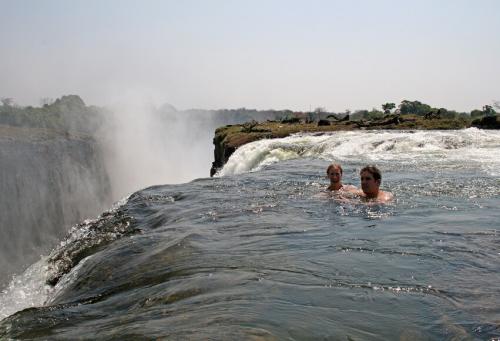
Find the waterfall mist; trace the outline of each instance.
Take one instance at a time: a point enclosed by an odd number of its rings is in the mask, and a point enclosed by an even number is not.
[[[217,123],[213,118],[212,112],[204,111],[178,111],[170,105],[165,105],[158,107],[138,100],[123,104],[116,104],[110,107],[111,112],[105,117],[105,123],[97,133],[99,143],[102,148],[106,166],[110,179],[112,191],[112,197],[117,200],[130,193],[148,186],[160,184],[187,182],[195,178],[208,176],[211,162],[213,158],[213,150],[212,139]]]
[[[4,194],[0,198],[0,289],[8,284],[13,274],[20,274],[30,265],[57,245],[72,226],[86,219],[92,219],[110,207],[112,203],[135,191],[151,185],[187,182],[195,178],[208,176],[213,154],[212,138],[214,129],[218,125],[211,111],[177,111],[172,105],[154,106],[142,100],[131,100],[103,108],[87,106],[78,96],[70,95],[57,100],[29,115],[35,120],[39,112],[48,115],[34,126],[0,125],[0,188]],[[63,120],[60,126],[50,126],[50,119],[59,117]],[[19,107],[20,113],[26,113],[26,109]]]
[[[3,193],[0,197],[0,207],[2,211],[0,218],[0,288],[7,283],[13,273],[18,274],[57,244],[64,236],[71,226],[85,219],[96,215],[112,203],[109,194],[109,184],[102,161],[91,139],[70,137],[62,135],[34,137],[34,129],[25,129],[31,135],[23,136],[19,127],[4,128],[3,135],[0,139],[0,188]]]
[[[44,115],[40,122],[44,124],[55,118],[61,118],[58,126],[20,128],[6,125],[2,128],[10,133],[0,135],[0,185],[5,195],[0,198],[0,206],[4,212],[0,218],[0,288],[6,285],[13,274],[18,274],[59,243],[72,226],[85,220],[94,218],[117,201],[131,193],[152,185],[182,183],[201,177],[208,177],[213,156],[213,140],[215,128],[223,125],[238,123],[254,119],[264,120],[275,116],[275,112],[258,112],[254,110],[177,110],[170,104],[155,105],[139,96],[123,96],[115,103],[104,108],[86,106],[82,99],[75,95],[64,96],[48,105],[40,108],[28,109]],[[17,131],[24,131],[24,135],[18,137]],[[40,136],[35,139],[36,131]],[[8,134],[16,135],[12,139]]]

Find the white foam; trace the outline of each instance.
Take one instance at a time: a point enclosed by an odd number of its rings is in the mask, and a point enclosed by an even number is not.
[[[31,307],[37,307],[42,306],[47,303],[61,290],[76,278],[79,269],[82,265],[89,257],[81,260],[79,264],[68,273],[64,275],[55,287],[46,284],[49,268],[46,256],[42,256],[40,260],[29,267],[20,275],[14,275],[8,286],[4,290],[0,292],[0,321],[16,312]],[[88,232],[88,228],[94,220],[86,220],[83,225],[77,225],[72,228],[68,237],[60,243],[60,247],[72,242],[77,239],[84,237]],[[114,204],[108,212],[114,212],[122,206],[127,203],[130,196],[127,196]]]
[[[218,175],[228,175],[257,170],[272,163],[303,157],[314,157],[329,160],[338,160],[342,161],[355,159],[369,163],[383,160],[400,162],[433,161],[439,162],[443,160],[466,162],[473,162],[480,165],[486,171],[492,175],[498,174],[498,169],[500,165],[500,132],[481,130],[474,128],[461,130],[439,131],[415,131],[411,132],[397,131],[360,131],[338,132],[327,135],[316,136],[305,134],[278,139],[261,140],[244,145],[235,151]]]
[[[52,291],[52,287],[46,284],[46,278],[48,265],[46,257],[42,257],[39,261],[31,265],[23,274],[14,276],[6,289],[3,290],[0,294],[0,320],[16,312],[30,307],[41,306],[46,302],[49,296]]]

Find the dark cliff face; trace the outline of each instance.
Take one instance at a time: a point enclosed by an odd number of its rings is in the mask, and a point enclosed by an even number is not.
[[[486,116],[479,119],[477,119],[472,122],[472,126],[475,127],[482,129],[500,129],[500,115],[495,115],[491,116]]]
[[[0,126],[0,208],[2,213],[0,217],[0,287],[6,284],[13,273],[20,273],[24,268],[38,259],[40,255],[45,254],[66,234],[70,227],[83,219],[95,217],[111,204],[109,180],[104,167],[102,157],[93,139],[83,136],[72,136],[66,133],[58,133],[53,131]]]
[[[228,146],[225,140],[225,135],[221,134],[216,134],[213,140],[214,146],[214,161],[211,168],[210,173],[211,178],[216,174],[218,170],[222,168],[236,148],[233,146]]]

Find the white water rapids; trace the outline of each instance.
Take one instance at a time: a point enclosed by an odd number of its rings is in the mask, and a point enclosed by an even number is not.
[[[468,128],[470,129],[447,131],[352,131],[318,135],[312,134],[297,134],[289,137],[278,139],[269,139],[252,142],[237,149],[220,172],[219,176],[235,174],[250,171],[257,171],[267,165],[281,161],[298,158],[318,158],[326,160],[334,160],[338,162],[355,160],[366,163],[375,163],[383,161],[397,161],[401,163],[412,164],[416,162],[436,161],[461,162],[467,160],[471,163],[481,164],[484,171],[493,176],[500,175],[500,132]]]

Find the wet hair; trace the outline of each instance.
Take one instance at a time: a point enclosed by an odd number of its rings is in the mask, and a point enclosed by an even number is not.
[[[328,175],[331,169],[334,168],[338,168],[340,171],[341,175],[343,174],[343,170],[340,164],[333,163],[329,165],[326,171],[327,175]]]
[[[376,181],[377,180],[381,180],[382,178],[380,170],[375,166],[373,165],[368,165],[361,169],[360,174],[361,175],[362,173],[366,171],[370,173]]]

